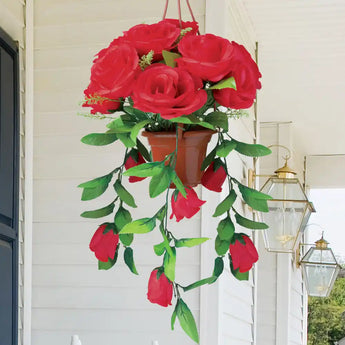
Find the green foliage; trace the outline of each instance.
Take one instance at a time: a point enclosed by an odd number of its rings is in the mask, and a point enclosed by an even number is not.
[[[328,298],[314,297],[309,297],[308,314],[308,345],[332,345],[337,341],[345,337],[345,319],[343,315],[345,311],[345,278],[338,278],[335,283],[332,292]]]
[[[110,144],[114,142],[118,139],[116,133],[92,133],[83,137],[81,140],[84,144],[96,146],[102,146]]]

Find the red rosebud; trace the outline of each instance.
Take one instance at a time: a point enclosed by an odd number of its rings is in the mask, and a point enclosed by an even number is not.
[[[187,187],[186,189],[187,195],[185,199],[179,191],[175,200],[175,195],[172,195],[171,201],[172,213],[169,219],[172,219],[175,215],[177,223],[178,222],[185,217],[190,218],[200,211],[200,207],[207,201],[200,200],[198,197],[196,192],[191,187]]]
[[[208,189],[212,191],[219,192],[223,191],[222,190],[222,186],[225,180],[227,175],[223,165],[220,165],[215,171],[214,163],[213,161],[204,173],[201,180],[201,184]]]
[[[140,24],[133,27],[124,33],[124,38],[134,46],[138,53],[140,57],[147,54],[152,50],[154,51],[154,61],[158,61],[162,59],[162,50],[171,50],[173,47],[180,34],[180,29],[175,26],[175,25],[163,21],[153,24]]]
[[[204,80],[215,82],[222,80],[227,75],[231,72],[231,64],[233,56],[233,46],[228,40],[221,37],[209,34],[194,36],[188,36],[182,39],[178,45],[178,49],[182,57],[176,60],[178,65],[189,71],[190,73],[199,77]]]
[[[190,21],[186,22],[182,21],[181,22],[182,29],[191,28],[192,30],[187,32],[184,36],[184,37],[192,35],[197,35],[199,28],[198,23],[194,21]],[[175,25],[178,29],[181,29],[180,25],[180,21],[177,19],[172,19],[168,18],[170,19],[165,19],[160,22],[161,23],[163,22]]]
[[[105,224],[100,226],[99,226],[92,238],[89,246],[90,250],[94,252],[97,259],[103,262],[108,262],[109,258],[113,260],[115,256],[116,251],[119,240],[119,234],[114,234],[112,230],[111,230],[105,234],[103,233],[107,225]]]
[[[167,278],[163,272],[158,279],[157,276],[158,270],[156,269],[151,272],[148,284],[148,288],[147,297],[150,302],[158,304],[164,307],[166,307],[171,304],[172,297],[173,293],[173,286],[171,282]]]
[[[207,94],[205,90],[201,89],[204,86],[200,78],[193,76],[188,72],[180,68],[173,68],[163,64],[154,64],[147,68],[140,74],[133,89],[133,94],[132,98],[134,103],[134,107],[145,112],[151,112],[160,114],[162,118],[169,119],[190,114],[201,108],[207,102]]]
[[[229,88],[218,90],[214,90],[213,93],[216,101],[221,105],[235,109],[245,109],[251,107],[256,97],[256,90],[262,88],[259,79],[261,75],[257,65],[245,47],[234,42],[232,42],[234,49],[234,55],[232,71],[227,77],[234,76],[236,83],[236,90]]]
[[[137,160],[135,159],[135,155],[133,159],[133,155],[129,155],[125,163],[125,169],[127,170],[133,167],[141,164],[146,163],[146,162],[142,155],[141,155],[139,151],[137,154]],[[129,178],[129,182],[132,183],[141,181],[145,179],[147,177],[142,177],[130,176]]]
[[[242,273],[249,271],[252,267],[254,263],[258,261],[258,254],[256,249],[253,243],[250,238],[246,235],[242,234],[242,238],[246,244],[242,244],[237,238],[234,244],[230,244],[229,249],[232,261],[233,269],[235,270],[239,268],[239,272]]]

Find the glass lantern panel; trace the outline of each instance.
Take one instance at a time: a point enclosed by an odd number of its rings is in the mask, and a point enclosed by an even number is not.
[[[262,214],[263,220],[269,227],[264,233],[264,237],[266,249],[270,251],[285,252],[292,252],[301,234],[300,230],[301,224],[306,223],[305,217],[310,217],[309,204],[301,202],[268,200],[269,212]]]
[[[302,263],[303,273],[306,284],[308,295],[312,296],[323,297],[327,297],[331,291],[335,280],[338,274],[339,270],[339,265],[318,265],[306,263]]]
[[[313,248],[309,249],[307,253],[303,258],[302,260],[305,262],[311,263],[328,264],[337,264],[337,262],[331,249],[330,248],[324,249],[319,249],[313,247]]]
[[[274,199],[303,200],[307,201],[307,198],[304,192],[302,187],[297,179],[288,179],[270,178],[263,187],[261,191],[269,195]]]

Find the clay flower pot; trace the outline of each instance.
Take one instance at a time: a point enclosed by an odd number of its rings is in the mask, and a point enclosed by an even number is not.
[[[195,130],[183,132],[179,135],[178,150],[176,166],[175,170],[184,185],[193,186],[191,187],[198,185],[201,181],[202,174],[201,167],[203,160],[205,159],[207,147],[212,135],[217,132],[207,129],[202,129],[198,130]],[[162,161],[166,156],[174,151],[176,147],[176,132],[151,132],[145,131],[141,134],[147,138],[152,150],[153,160],[156,161]]]

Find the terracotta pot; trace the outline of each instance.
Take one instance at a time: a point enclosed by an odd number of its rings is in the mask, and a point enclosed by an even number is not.
[[[178,151],[175,171],[184,185],[195,186],[199,184],[202,176],[201,165],[206,155],[207,145],[215,131],[205,129],[195,130],[183,132],[179,135]],[[147,138],[152,150],[153,160],[156,161],[162,161],[166,156],[174,151],[176,147],[176,132],[151,132],[145,131],[141,134]]]

